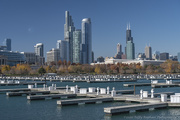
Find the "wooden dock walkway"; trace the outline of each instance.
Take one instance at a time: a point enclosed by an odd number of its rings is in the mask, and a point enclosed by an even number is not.
[[[67,105],[72,105],[87,104],[97,103],[108,102],[113,101],[113,97],[105,97],[103,98],[86,98],[78,99],[64,100],[59,100],[58,99],[57,104],[62,106]]]
[[[54,99],[67,98],[73,98],[77,96],[76,94],[51,94],[47,95],[33,95],[27,96],[27,99],[30,100],[36,100],[49,99]]]
[[[164,108],[168,107],[168,104],[166,103],[152,103],[148,104],[142,104],[130,105],[124,106],[110,107],[104,108],[104,112],[109,115],[117,114],[122,113],[124,113],[132,111],[142,111],[152,109]]]

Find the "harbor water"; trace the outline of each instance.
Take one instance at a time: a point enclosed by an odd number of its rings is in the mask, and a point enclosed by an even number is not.
[[[124,119],[131,120],[129,119],[138,120],[145,120],[143,119],[152,120],[163,120],[161,119],[170,120],[179,120],[180,118],[180,108],[166,108],[162,109],[154,110],[139,112],[135,112],[116,115],[110,116],[105,115],[104,110],[105,107],[120,106],[131,104],[136,104],[138,103],[112,102],[103,103],[91,104],[78,105],[66,106],[62,106],[62,107],[57,105],[57,100],[59,100],[60,99],[44,100],[37,100],[31,101],[27,100],[26,96],[7,97],[5,93],[0,93],[0,120],[51,120],[55,119],[62,120],[119,120],[121,119],[126,120]],[[69,85],[69,86],[73,86],[77,85],[81,87],[82,88],[92,87],[96,87],[105,88],[109,86],[112,91],[112,87],[115,87],[116,90],[130,89],[134,89],[134,87],[123,87],[123,83],[124,84],[129,82],[123,82],[101,83],[93,83],[79,82],[75,83],[71,82],[49,82],[46,84],[50,85],[53,83],[57,84],[57,87]],[[155,93],[162,92],[173,92],[180,93],[180,87],[171,87],[169,88],[154,88]],[[136,94],[139,94],[140,89],[142,89],[150,92],[152,87],[148,86],[142,86],[140,87],[136,87]],[[21,88],[27,88],[27,85],[23,85],[19,86],[0,86],[0,89]],[[143,83],[150,83],[150,80],[138,80],[138,83],[142,82]],[[165,82],[165,80],[160,80],[160,82]],[[42,85],[38,85],[38,87],[42,87]]]

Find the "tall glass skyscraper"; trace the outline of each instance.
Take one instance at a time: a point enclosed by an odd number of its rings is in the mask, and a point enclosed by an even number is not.
[[[135,47],[133,41],[133,37],[131,37],[130,23],[129,26],[127,24],[126,37],[126,47],[125,52],[126,50],[126,55],[127,59],[135,59]]]
[[[59,49],[60,53],[60,60],[63,61],[64,60],[69,61],[69,57],[67,53],[69,53],[69,46],[68,41],[62,40],[58,40],[57,43],[57,49]]]
[[[73,32],[73,63],[80,63],[81,62],[80,59],[80,51],[81,37],[81,30],[79,29]]]
[[[39,57],[44,57],[44,47],[42,43],[39,43],[34,46],[36,55],[41,56]]]
[[[84,18],[82,21],[82,36],[81,51],[81,63],[84,64],[90,64],[92,61],[92,45],[91,30],[91,19],[89,18]]]
[[[75,29],[72,17],[73,16],[69,15],[69,11],[65,11],[65,17],[64,32],[64,40],[68,42],[68,47],[69,45],[68,49],[69,47],[68,53],[67,53],[69,57],[69,61],[71,61],[72,63],[73,59],[73,31],[75,31]]]
[[[4,40],[4,44],[7,48],[8,51],[11,51],[11,39],[8,38]]]

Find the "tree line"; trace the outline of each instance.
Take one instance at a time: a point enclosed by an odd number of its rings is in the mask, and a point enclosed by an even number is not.
[[[115,64],[99,64],[95,65],[81,64],[72,64],[69,62],[63,61],[58,61],[57,63],[53,62],[52,63],[48,65],[44,65],[37,68],[33,68],[33,67],[27,64],[17,64],[16,66],[2,65],[0,67],[0,73],[6,75],[42,75],[46,73],[56,73],[61,75],[68,74],[140,74],[138,73],[145,74],[165,74],[180,73],[180,63],[176,61],[168,60],[163,63],[157,66],[153,65],[149,64],[151,65],[140,66],[142,65],[139,63],[135,64],[123,64],[119,63]]]

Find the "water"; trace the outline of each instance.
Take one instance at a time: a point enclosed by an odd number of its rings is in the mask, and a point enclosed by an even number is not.
[[[134,112],[125,114],[110,116],[105,115],[104,111],[104,107],[118,106],[130,104],[134,104],[135,103],[113,102],[94,104],[77,105],[69,106],[65,106],[61,107],[56,104],[56,103],[58,99],[48,100],[42,100],[30,101],[26,99],[26,96],[8,97],[4,94],[0,93],[0,120],[25,120],[23,119],[30,120],[50,120],[54,119],[63,120],[118,120],[123,119],[131,120],[129,119],[138,120],[145,120],[143,119],[152,120],[160,120],[164,119],[169,120],[179,120],[180,118],[180,109],[178,108],[168,108],[164,109],[147,111],[139,112]],[[88,87],[100,87],[104,88],[108,86],[112,89],[112,87],[114,87],[119,90],[120,89],[135,89],[132,87],[123,87],[123,82],[105,83],[88,83],[84,82],[80,83],[66,82],[52,82],[57,84],[57,86],[64,86],[68,85],[71,86],[78,85],[78,86],[87,88]],[[156,92],[179,92],[180,88],[178,87],[173,87],[171,88],[157,88],[153,90]],[[142,87],[136,87],[136,94],[139,94],[139,90],[141,89],[146,90],[150,92],[151,88],[150,86],[146,86]],[[0,86],[0,89],[17,88],[27,88],[27,86]],[[151,82],[146,80],[140,80],[142,81],[137,81],[140,82]],[[50,82],[48,82],[48,85],[53,84]],[[161,81],[164,82],[166,81]]]

